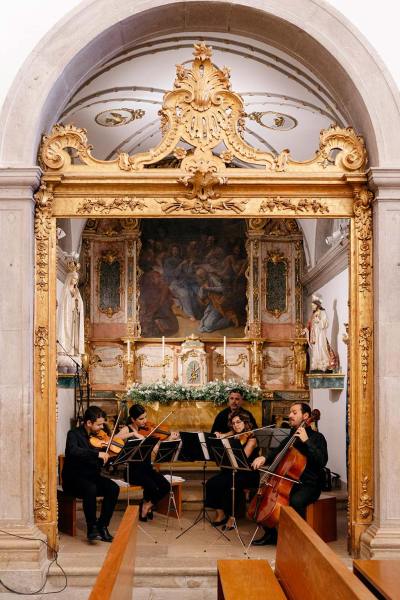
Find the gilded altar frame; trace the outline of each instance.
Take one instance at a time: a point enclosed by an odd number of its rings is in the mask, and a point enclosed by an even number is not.
[[[178,66],[174,89],[165,95],[161,116],[162,140],[156,148],[133,156],[122,154],[114,162],[94,159],[84,130],[68,125],[55,125],[49,135],[43,138],[39,158],[44,173],[36,197],[35,235],[36,245],[34,359],[34,441],[35,445],[34,510],[36,523],[47,535],[51,545],[57,548],[56,444],[56,218],[97,218],[246,218],[255,237],[267,218],[350,218],[349,294],[350,300],[349,347],[349,427],[350,435],[348,520],[350,549],[354,556],[358,554],[360,537],[372,522],[374,506],[373,418],[374,412],[372,238],[372,193],[368,190],[365,170],[367,155],[363,140],[353,129],[334,126],[321,132],[319,149],[310,161],[294,162],[286,150],[277,155],[262,152],[248,145],[241,136],[244,117],[243,103],[239,95],[230,90],[229,70],[216,68],[211,61],[211,49],[202,43],[195,46],[192,68]],[[249,308],[246,336],[261,342],[260,300],[255,299]],[[258,267],[257,244],[254,243],[250,263],[249,279],[256,277]],[[176,168],[157,168],[157,163],[173,155],[179,163]],[[212,152],[222,141],[226,150],[218,156]],[[183,139],[189,149],[179,146]],[[234,162],[240,168],[228,168]]]

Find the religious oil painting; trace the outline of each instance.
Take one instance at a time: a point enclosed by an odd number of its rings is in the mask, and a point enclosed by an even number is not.
[[[154,219],[142,221],[142,247],[139,263],[142,273],[140,279],[140,321],[142,337],[186,337],[193,334],[204,339],[219,337],[243,337],[246,318],[246,281],[247,258],[245,248],[245,221],[238,219],[183,219],[175,220]]]

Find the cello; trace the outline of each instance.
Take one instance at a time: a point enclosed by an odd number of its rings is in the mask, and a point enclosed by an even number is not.
[[[307,463],[307,458],[292,445],[298,438],[294,433],[282,449],[277,455],[267,471],[261,475],[258,491],[251,501],[248,510],[248,517],[253,520],[259,525],[271,528],[277,527],[279,520],[281,506],[288,506],[290,495],[293,485],[300,483],[300,478],[303,473]],[[295,433],[302,427],[306,427],[320,419],[320,410],[314,409],[309,418],[300,424]]]

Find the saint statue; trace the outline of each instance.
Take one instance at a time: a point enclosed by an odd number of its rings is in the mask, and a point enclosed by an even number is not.
[[[310,372],[314,371],[325,372],[334,370],[337,366],[337,358],[330,346],[327,337],[327,331],[329,324],[325,310],[322,305],[322,300],[318,295],[312,295],[312,315],[306,329],[303,330],[303,334],[306,336],[310,350]]]
[[[75,361],[81,364],[81,355],[85,353],[84,344],[84,314],[82,298],[78,288],[79,276],[78,272],[79,266],[74,263],[67,275],[58,305],[57,318],[57,340],[59,341],[58,350],[58,360],[59,370],[68,371],[75,370],[75,366],[68,356],[72,356]]]

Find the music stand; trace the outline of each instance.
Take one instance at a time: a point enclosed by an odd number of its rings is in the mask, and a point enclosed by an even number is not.
[[[129,438],[126,442],[120,453],[117,456],[113,463],[113,465],[126,463],[127,469],[127,479],[130,486],[129,469],[129,463],[142,463],[150,459],[153,450],[158,441],[156,438],[150,437],[141,439],[135,438]],[[151,535],[138,523],[138,528],[155,543],[158,541]],[[128,506],[129,504],[129,487],[128,489]]]
[[[180,436],[182,441],[182,445],[179,458],[183,461],[193,462],[194,461],[203,461],[202,496],[202,507],[190,525],[175,538],[177,539],[183,535],[202,521],[204,529],[206,519],[212,526],[212,521],[209,516],[205,506],[206,464],[212,460],[211,454],[210,439],[216,439],[214,434],[206,432],[180,432]]]
[[[172,485],[172,463],[177,460],[182,444],[181,440],[166,440],[160,442],[154,462],[154,464],[169,463],[170,488],[169,493],[168,505],[166,517],[167,516],[165,531],[166,532],[168,528],[169,518],[171,506],[173,506],[178,520],[179,528],[182,529],[180,517],[176,504],[175,498]]]
[[[284,428],[276,428],[264,427],[266,428],[261,428],[254,431],[254,435],[257,440],[258,447],[267,451],[272,450],[278,447],[284,440],[290,436],[290,429]]]
[[[235,513],[235,479],[237,471],[252,471],[242,445],[238,439],[233,438],[217,438],[210,440],[211,453],[213,454],[216,464],[222,468],[228,469],[232,471],[232,477],[231,500],[232,504],[231,515],[233,519],[233,528],[243,548],[244,554],[249,558],[248,550],[243,541],[238,528]],[[216,541],[223,536],[221,534]]]

